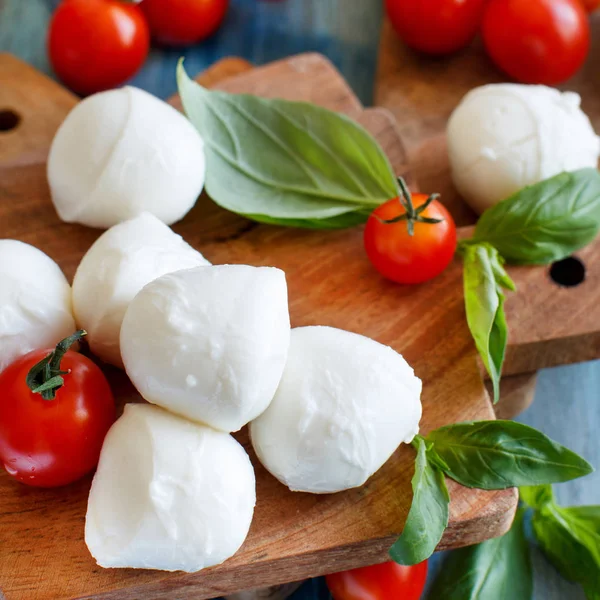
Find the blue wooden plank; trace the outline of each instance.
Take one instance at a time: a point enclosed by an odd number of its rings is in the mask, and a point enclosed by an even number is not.
[[[153,49],[145,66],[131,82],[162,97],[166,97],[175,91],[174,69],[178,58],[184,55],[189,72],[201,71],[218,59],[230,55],[239,55],[259,65],[292,54],[308,51],[321,51],[335,63],[365,103],[370,102],[375,71],[382,2],[372,0],[284,0],[277,2],[263,2],[259,0],[232,0],[230,12],[222,29],[208,41],[185,50]],[[544,371],[540,376],[535,403],[519,420],[538,428],[583,455],[594,464],[600,466],[600,446],[597,433],[600,429],[600,361]],[[45,50],[45,37],[49,17],[58,0],[0,0],[0,50],[14,53],[44,72],[51,73]],[[536,580],[535,598],[539,600],[583,599],[578,587],[565,583],[537,552],[534,557]],[[600,473],[555,488],[560,503],[568,504],[600,503]],[[294,596],[294,600],[330,600],[323,579],[309,582]],[[439,568],[441,556],[431,560],[431,574]]]

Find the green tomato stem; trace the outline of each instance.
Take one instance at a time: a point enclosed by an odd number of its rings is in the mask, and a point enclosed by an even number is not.
[[[79,330],[70,336],[60,341],[54,350],[43,359],[32,367],[28,373],[26,378],[26,382],[30,390],[34,393],[39,393],[44,400],[54,400],[56,396],[56,392],[64,385],[64,380],[62,376],[70,372],[61,370],[61,363],[64,356],[73,344],[82,340],[88,333],[83,330]]]

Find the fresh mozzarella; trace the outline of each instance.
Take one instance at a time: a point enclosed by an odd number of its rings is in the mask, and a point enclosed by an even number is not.
[[[59,266],[48,256],[34,247],[16,240],[5,239],[0,242],[0,372],[19,357],[35,349],[53,347],[62,339],[72,334],[76,330],[71,308],[71,289]]]
[[[403,357],[392,349],[364,336],[329,327],[303,327],[292,330],[288,359],[280,385],[270,407],[250,425],[252,443],[260,461],[279,480],[293,491],[332,493],[361,486],[383,465],[402,442],[409,443],[418,432],[422,409],[420,399],[421,383]]]
[[[92,95],[81,102],[71,111],[57,132],[50,150],[47,171],[53,201],[60,218],[68,222],[76,222],[93,227],[106,228],[133,217],[144,211],[150,212],[168,225],[179,220],[191,209],[203,187],[205,174],[205,159],[203,142],[196,130],[186,118],[171,106],[142,90],[131,86]]]
[[[148,284],[129,305],[121,329],[121,353],[126,370],[133,383],[145,399],[183,416],[224,431],[236,431],[263,412],[271,401],[281,377],[287,356],[290,333],[286,280],[283,272],[275,268],[234,265],[195,268],[166,275]]]
[[[512,84],[499,84],[480,87],[468,93],[451,116],[448,126],[448,146],[453,178],[459,192],[475,211],[480,213],[522,188],[553,176],[561,172],[597,166],[600,152],[600,143],[587,116],[580,108],[580,97],[576,93],[560,91],[543,86]]]
[[[167,273],[182,269],[210,265],[208,261],[156,217],[149,213],[144,213],[128,221],[116,225],[101,235],[84,256],[77,270],[73,283],[73,308],[78,325],[88,332],[88,341],[93,352],[103,360],[117,366],[122,366],[119,338],[122,321],[128,306],[135,296],[146,284]]]
[[[248,534],[255,504],[255,478],[253,468],[245,451],[230,435],[185,420],[156,407],[139,404],[127,404],[123,415],[112,427],[106,437],[90,492],[85,528],[85,541],[92,555],[102,567],[124,567],[193,572],[222,562],[237,552]]]

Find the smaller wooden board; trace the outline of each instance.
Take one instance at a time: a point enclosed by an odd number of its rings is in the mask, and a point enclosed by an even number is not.
[[[476,222],[476,216],[457,193],[451,179],[446,140],[446,124],[451,113],[466,93],[474,87],[506,80],[485,54],[481,40],[476,40],[471,47],[449,57],[433,58],[418,54],[404,45],[386,18],[382,32],[375,95],[376,104],[385,107],[395,116],[398,129],[407,150],[411,171],[423,190],[441,193],[443,202],[449,207],[459,225],[468,225]],[[504,375],[529,374],[543,368],[600,358],[600,238],[576,255],[586,268],[585,280],[576,287],[563,287],[552,279],[549,267],[512,267],[508,270],[518,286],[518,293],[508,295],[506,310],[510,333],[504,371]],[[591,118],[596,130],[600,133],[600,91],[597,86],[600,51],[600,13],[591,18],[593,34],[590,57],[583,70],[563,87],[581,93],[583,108]],[[469,229],[461,230],[461,236],[468,236]]]

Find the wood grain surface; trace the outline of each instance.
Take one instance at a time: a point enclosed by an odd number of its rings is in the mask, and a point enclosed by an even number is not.
[[[194,575],[128,570],[103,570],[95,566],[83,542],[83,526],[89,478],[62,490],[35,490],[16,484],[5,475],[0,475],[0,585],[7,599],[50,600],[79,597],[126,599],[211,598],[227,592],[284,582],[383,560],[392,541],[402,529],[411,499],[413,449],[404,446],[363,488],[325,497],[290,493],[256,462],[258,503],[251,532],[240,553],[222,565]],[[411,288],[398,287],[379,278],[362,253],[361,228],[335,232],[292,230],[258,225],[226,212],[203,196],[189,215],[174,228],[215,263],[232,262],[278,266],[287,272],[293,325],[326,324],[364,333],[401,351],[424,381],[423,432],[451,421],[492,418],[493,413],[478,370],[475,353],[464,319],[460,264],[456,264],[430,285]],[[1,78],[0,105],[18,110],[22,117],[20,128],[2,134],[3,161],[0,165],[0,235],[33,243],[54,258],[71,278],[82,255],[100,232],[59,221],[49,200],[43,159],[54,130],[75,100],[54,84],[20,63],[18,79]],[[232,91],[256,91],[259,84],[261,94],[310,99],[357,118],[379,138],[399,173],[407,170],[404,149],[388,112],[376,110],[361,111],[360,104],[328,62],[316,55],[307,55],[235,77],[222,86]],[[452,499],[450,525],[439,547],[444,548],[473,543],[507,530],[517,502],[514,490],[488,492],[467,490],[450,481]],[[45,128],[34,144],[16,141],[27,129],[28,118],[38,115],[40,97],[46,98]],[[120,402],[139,400],[123,374],[109,368],[108,373]],[[3,55],[0,70],[17,68],[13,60]],[[26,147],[26,158],[19,157],[15,147]],[[248,447],[245,432],[239,438]]]

